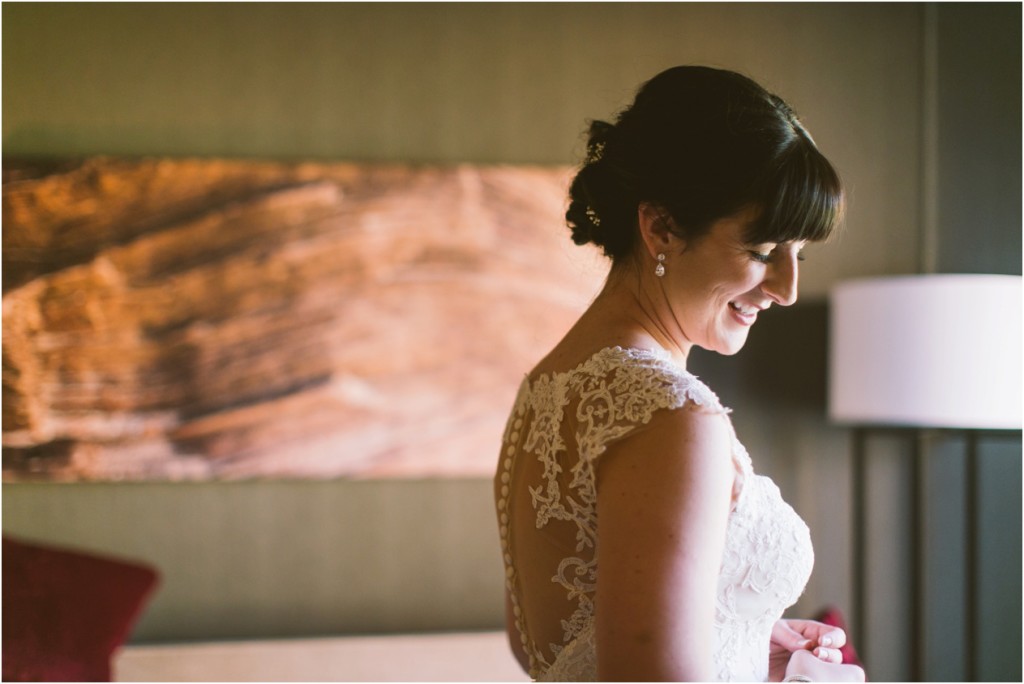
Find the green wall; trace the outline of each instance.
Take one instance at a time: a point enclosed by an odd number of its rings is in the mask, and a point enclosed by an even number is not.
[[[915,270],[919,232],[921,9],[911,5],[749,4],[193,4],[38,4],[3,5],[3,143],[7,155],[80,155],[93,154],[307,158],[428,163],[575,163],[581,154],[586,119],[608,117],[629,102],[639,83],[663,69],[681,63],[703,63],[741,70],[786,97],[839,168],[851,190],[851,222],[837,249],[810,250],[802,288],[806,296],[822,298],[836,277]]]
[[[1022,218],[1020,201],[1022,184],[1021,163],[1021,5],[973,5],[953,4],[942,7],[936,18],[938,61],[936,153],[938,166],[937,219],[939,236],[936,269],[940,272],[1021,274]]]
[[[608,4],[90,4],[9,4],[4,7],[4,68],[3,138],[7,153],[55,154],[80,153],[304,157],[431,162],[444,161],[562,163],[572,161],[584,118],[604,115],[628,101],[639,82],[670,65],[695,61],[739,68],[795,100],[827,147],[864,132],[880,102],[868,90],[903,97],[915,88],[918,8],[812,5]]]
[[[373,481],[289,481],[188,484],[91,484],[3,485],[4,532],[147,562],[162,571],[162,582],[135,631],[135,641],[157,642],[344,634],[483,629],[498,626],[504,573],[498,552],[490,483],[480,480],[391,480]]]

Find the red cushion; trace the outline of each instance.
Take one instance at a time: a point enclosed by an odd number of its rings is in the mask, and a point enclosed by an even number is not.
[[[843,629],[847,634],[847,642],[845,646],[840,649],[843,657],[843,663],[849,664],[853,664],[864,667],[850,639],[850,634],[847,628],[841,611],[832,605],[823,609],[815,619],[828,625]]]
[[[3,536],[2,609],[2,676],[4,681],[111,681],[111,655],[127,638],[149,594],[156,586],[158,575],[154,569],[134,563],[14,540]]]

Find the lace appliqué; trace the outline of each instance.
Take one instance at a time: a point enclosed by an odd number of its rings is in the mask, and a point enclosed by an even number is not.
[[[614,347],[599,352],[572,371],[541,376],[532,383],[524,380],[505,431],[499,477],[498,510],[508,589],[517,631],[530,660],[530,676],[541,681],[595,680],[597,672],[593,598],[597,587],[596,547],[598,536],[596,506],[596,460],[614,442],[650,420],[656,411],[688,405],[712,412],[727,413],[712,391],[662,353]],[[717,591],[713,664],[718,680],[764,680],[767,676],[771,626],[800,595],[814,565],[808,527],[783,500],[771,479],[754,474],[749,455],[732,433],[732,457],[738,473]],[[556,520],[575,527],[575,553],[560,560],[551,579],[563,590],[574,611],[561,622],[562,644],[549,644],[550,661],[535,644],[519,604],[516,569],[510,552],[512,536],[507,511],[511,469],[515,458],[536,458],[543,468],[539,484],[528,486],[538,532]],[[572,437],[578,458],[569,468],[564,422],[566,412],[575,401],[575,430]],[[519,438],[522,429],[528,430],[520,448]],[[529,425],[524,425],[527,414],[532,414]]]
[[[532,454],[542,463],[545,483],[528,489],[536,512],[536,527],[541,530],[553,519],[573,522],[576,526],[576,551],[586,557],[573,556],[562,559],[552,580],[564,588],[568,599],[578,604],[569,619],[562,621],[563,644],[549,644],[549,649],[557,658],[566,644],[573,642],[585,628],[592,626],[597,575],[596,558],[597,524],[596,461],[609,445],[649,421],[656,410],[678,408],[688,402],[718,412],[724,412],[716,396],[694,376],[681,371],[665,354],[616,347],[602,350],[572,371],[538,377],[524,399],[535,415],[523,447],[525,452]],[[579,399],[575,414],[578,426],[575,435],[578,458],[571,471],[572,478],[567,492],[562,491],[558,475],[564,471],[557,455],[566,449],[561,436],[562,418],[570,395]]]
[[[813,569],[814,558],[809,529],[791,507],[783,501],[779,489],[771,479],[753,473],[749,455],[735,437],[733,443],[747,483],[729,520],[717,594],[715,623],[716,647],[713,660],[719,681],[739,679],[762,681],[767,680],[771,629],[786,608],[799,598]]]

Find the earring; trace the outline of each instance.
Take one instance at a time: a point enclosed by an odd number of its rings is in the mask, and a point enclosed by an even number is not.
[[[658,253],[656,259],[657,257],[658,264],[657,264],[654,272],[657,277],[663,277],[665,274],[665,267],[663,262],[664,262],[667,256],[663,253]]]

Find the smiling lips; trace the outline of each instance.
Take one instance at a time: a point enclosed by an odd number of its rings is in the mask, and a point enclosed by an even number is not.
[[[752,325],[756,320],[757,314],[761,309],[760,307],[742,304],[737,302],[730,302],[729,306],[733,314],[734,318],[744,325]]]

